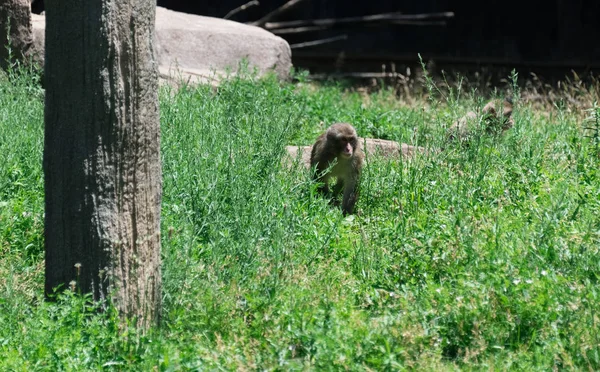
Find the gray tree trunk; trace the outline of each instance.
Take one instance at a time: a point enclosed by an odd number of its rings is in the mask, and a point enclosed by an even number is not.
[[[0,0],[0,67],[7,68],[7,63],[11,63],[17,60],[23,60],[28,56],[33,44],[33,38],[31,20],[30,0]]]
[[[45,200],[46,295],[51,294],[56,286],[67,287],[72,280],[82,293],[92,292],[95,300],[109,296],[124,317],[137,319],[138,326],[146,327],[159,320],[161,304],[160,243],[160,208],[162,187],[159,142],[158,72],[154,52],[155,0],[46,0],[45,111],[45,145],[44,150]]]

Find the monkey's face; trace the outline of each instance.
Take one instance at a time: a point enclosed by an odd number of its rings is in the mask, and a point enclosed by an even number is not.
[[[328,141],[337,154],[343,158],[348,159],[353,156],[358,142],[356,132],[350,127],[344,126],[334,127],[327,132],[327,143]]]
[[[346,140],[342,140],[341,142],[342,150],[340,153],[341,156],[345,158],[349,158],[353,156],[354,150],[354,148],[350,141]]]

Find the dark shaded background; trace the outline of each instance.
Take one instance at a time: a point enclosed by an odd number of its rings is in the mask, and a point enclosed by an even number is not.
[[[417,63],[417,52],[426,60],[433,59],[436,63],[479,64],[496,64],[561,69],[577,68],[587,70],[600,68],[600,0],[490,0],[486,1],[464,0],[374,0],[350,2],[346,0],[308,0],[276,20],[288,20],[345,17],[400,11],[406,14],[452,11],[456,16],[444,26],[410,26],[394,25],[372,26],[355,26],[283,37],[291,44],[345,34],[349,39],[310,48],[296,49],[292,52],[294,65],[315,70],[371,70],[391,61],[402,63]],[[234,8],[243,4],[248,0],[158,0],[158,5],[178,11],[209,16],[222,17]],[[233,20],[247,22],[256,20],[268,12],[284,4],[287,0],[260,0],[260,5],[233,16]],[[34,2],[34,11],[40,9],[40,0]],[[345,63],[340,63],[340,56],[344,56]]]

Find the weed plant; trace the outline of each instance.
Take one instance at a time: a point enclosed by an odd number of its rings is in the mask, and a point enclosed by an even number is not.
[[[404,370],[500,369],[505,370],[600,369],[598,325],[600,258],[600,202],[598,141],[590,132],[590,122],[559,105],[538,110],[518,100],[514,112],[515,126],[502,138],[480,137],[465,146],[445,143],[445,129],[462,114],[486,103],[474,92],[466,92],[458,85],[428,86],[428,96],[407,107],[390,88],[367,94],[333,85],[315,86],[301,77],[296,84],[280,83],[274,78],[232,77],[216,88],[205,85],[160,90],[164,185],[162,214],[164,313],[161,325],[144,335],[133,328],[120,329],[114,309],[101,312],[85,297],[67,291],[52,303],[43,302],[43,181],[42,176],[43,94],[32,72],[0,77],[0,370],[28,371],[41,370]],[[356,215],[345,217],[318,195],[306,169],[297,163],[289,169],[281,162],[287,144],[308,145],[334,121],[352,121],[361,136],[384,138],[427,147],[431,152],[411,160],[367,158]]]

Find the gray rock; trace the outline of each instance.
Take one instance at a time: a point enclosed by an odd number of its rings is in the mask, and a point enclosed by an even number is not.
[[[33,39],[32,54],[34,57],[34,61],[43,67],[44,61],[44,52],[45,30],[45,16],[32,13],[31,15],[32,27]]]
[[[291,66],[291,49],[285,40],[261,28],[221,19],[187,14],[157,7],[156,13],[155,34],[156,49],[161,77],[176,80],[183,79],[187,81],[215,83],[229,71],[235,73],[244,58],[251,69],[256,68],[260,76],[273,70],[280,79],[288,79]],[[32,13],[32,22],[34,38],[34,47],[43,65],[44,46],[45,16]]]
[[[291,49],[285,40],[261,28],[221,19],[181,13],[157,7],[156,20],[156,44],[161,76],[168,76],[177,75],[177,70],[181,71],[184,77],[188,76],[193,80],[210,81],[229,71],[236,72],[242,59],[246,59],[250,68],[256,67],[260,76],[268,71],[273,71],[282,79],[287,79],[292,66],[291,59]]]

